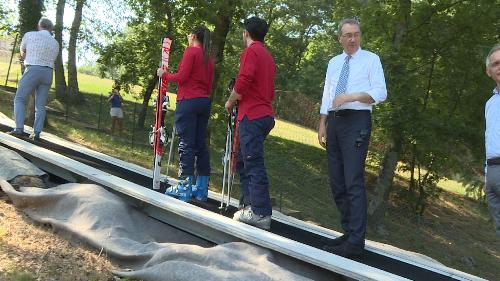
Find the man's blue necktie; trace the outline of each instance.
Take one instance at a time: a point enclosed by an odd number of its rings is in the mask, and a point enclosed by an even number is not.
[[[342,94],[346,92],[348,79],[349,75],[349,63],[351,56],[347,55],[345,59],[345,61],[341,70],[341,71],[338,82],[335,92],[335,97],[340,94]]]

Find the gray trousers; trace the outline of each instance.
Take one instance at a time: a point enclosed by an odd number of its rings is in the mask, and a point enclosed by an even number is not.
[[[500,165],[493,166],[487,166],[486,183],[485,192],[490,211],[494,221],[496,229],[496,234],[500,239]]]
[[[19,83],[14,100],[14,112],[16,124],[16,131],[22,132],[24,127],[25,107],[27,97],[35,90],[35,119],[33,127],[36,134],[39,134],[42,130],[44,124],[46,112],[45,111],[45,105],[47,101],[48,93],[52,82],[53,74],[53,69],[48,67],[32,65],[26,67],[25,71]]]

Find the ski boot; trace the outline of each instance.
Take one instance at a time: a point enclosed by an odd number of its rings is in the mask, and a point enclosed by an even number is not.
[[[165,130],[164,127],[160,127],[159,134],[160,132],[160,145],[164,146],[167,143],[168,139],[168,135],[167,135]],[[150,145],[153,146],[154,146],[155,142],[155,129],[156,128],[152,127],[152,131],[149,133],[149,137]]]
[[[196,200],[205,202],[206,200],[207,202],[208,192],[209,176],[197,176],[196,183],[196,184],[193,188],[193,196]]]
[[[176,186],[172,186],[168,188],[167,189],[165,193],[165,194],[176,198],[182,201],[187,202],[191,200],[192,198],[192,176],[185,176],[187,177],[183,177],[179,178],[178,184]]]

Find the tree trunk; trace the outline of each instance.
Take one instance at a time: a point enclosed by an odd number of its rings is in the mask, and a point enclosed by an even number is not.
[[[384,156],[383,164],[380,170],[375,190],[375,195],[369,203],[368,212],[370,224],[374,226],[382,226],[387,208],[387,201],[392,190],[392,186],[396,168],[402,148],[402,131],[397,123],[399,112],[394,109],[390,112],[393,116],[392,120],[396,120],[393,125],[390,145],[387,150]],[[399,21],[394,32],[392,44],[395,56],[399,56],[398,54],[403,50],[404,42],[404,38],[408,30],[411,14],[411,0],[400,0],[399,3],[400,8]],[[405,77],[406,67],[404,61],[399,60],[394,68],[401,77]],[[407,82],[401,82],[402,84],[396,90],[405,93],[409,92],[409,86]]]
[[[68,93],[70,98],[73,99],[80,100],[79,88],[78,83],[77,77],[76,56],[76,48],[82,17],[82,12],[85,0],[77,0],[76,3],[74,20],[73,21],[70,32],[70,37],[68,47]]]
[[[37,27],[38,22],[42,15],[42,13],[45,9],[43,1],[35,0],[20,0],[18,5],[19,15],[19,23],[18,27],[20,36],[22,38],[26,32],[35,31]]]
[[[19,23],[18,27],[20,36],[22,38],[26,32],[32,31],[36,31],[38,21],[41,18],[42,12],[45,8],[42,1],[34,0],[21,0],[18,5],[19,13]],[[25,121],[28,125],[32,125],[34,121],[35,112],[34,101],[34,93],[31,93],[28,98],[28,101],[26,105],[26,109],[28,110],[28,114],[24,115],[26,116]],[[25,69],[24,62],[22,62],[21,67],[21,73],[24,73]]]
[[[143,99],[142,107],[138,117],[137,126],[138,128],[143,129],[145,125],[145,121],[147,112],[148,105],[153,91],[158,81],[158,79],[156,75],[151,79],[150,79],[146,88]]]
[[[383,222],[387,208],[386,203],[392,190],[394,176],[400,154],[400,149],[401,149],[399,141],[393,139],[392,143],[385,153],[383,163],[378,176],[375,188],[375,194],[369,203],[368,209],[368,213],[370,217],[370,224],[377,226]]]
[[[414,142],[414,144],[412,144],[412,159],[410,165],[410,175],[409,192],[410,196],[412,196],[413,197],[415,193],[415,170],[417,150],[417,146]]]
[[[56,10],[56,21],[54,33],[55,33],[55,38],[59,45],[60,46],[59,53],[55,62],[54,70],[55,74],[56,98],[62,102],[66,96],[67,87],[66,83],[63,62],[62,57],[63,43],[62,34],[64,23],[63,25],[64,8],[67,0],[58,0]]]
[[[219,101],[223,100],[223,96],[217,96],[215,89],[217,89],[218,82],[221,76],[222,64],[224,57],[224,50],[226,42],[226,38],[231,26],[232,18],[236,9],[239,4],[239,0],[231,0],[231,1],[219,9],[218,9],[214,24],[215,26],[212,39],[212,48],[211,52],[215,63],[215,74],[213,86],[213,92],[211,96],[212,101]]]

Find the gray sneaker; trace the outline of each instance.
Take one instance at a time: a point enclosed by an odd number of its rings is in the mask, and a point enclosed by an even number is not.
[[[29,139],[33,141],[37,141],[40,140],[40,135],[35,133],[33,133],[29,135]]]
[[[271,220],[271,216],[261,216],[256,214],[251,210],[250,206],[245,207],[245,208],[238,211],[234,214],[233,219],[247,224],[252,225],[265,230],[269,230],[270,228]]]

